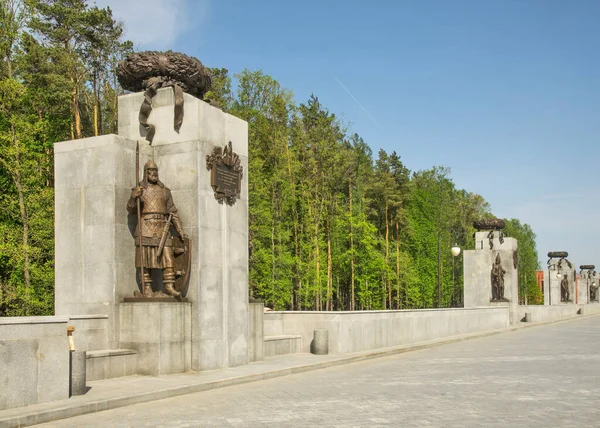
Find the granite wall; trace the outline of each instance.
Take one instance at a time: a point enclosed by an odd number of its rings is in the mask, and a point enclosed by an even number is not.
[[[0,318],[0,410],[57,400],[69,398],[69,345],[67,335],[68,317],[12,317],[10,318]]]

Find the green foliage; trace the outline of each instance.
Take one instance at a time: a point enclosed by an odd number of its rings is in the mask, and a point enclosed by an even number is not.
[[[212,80],[211,88],[205,95],[204,99],[217,104],[224,112],[228,112],[232,105],[233,101],[233,94],[231,88],[231,78],[228,74],[228,70],[224,68],[209,68]]]
[[[250,232],[252,255],[250,261],[250,286],[253,297],[261,298],[273,309],[312,310],[362,310],[462,306],[462,258],[453,259],[449,250],[455,244],[465,249],[472,245],[473,220],[492,216],[489,206],[481,196],[456,188],[450,177],[450,169],[442,167],[411,173],[396,152],[389,154],[380,149],[376,160],[363,139],[356,134],[347,134],[344,125],[313,95],[304,103],[296,106],[290,92],[282,88],[276,80],[260,71],[244,71],[237,76],[237,91],[231,95],[228,77],[221,72],[220,78],[227,82],[211,97],[231,99],[230,112],[249,121],[249,156]],[[438,298],[438,241],[440,246],[440,282]]]

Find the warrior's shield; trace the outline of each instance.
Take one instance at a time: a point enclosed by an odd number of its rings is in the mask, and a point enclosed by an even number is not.
[[[174,269],[176,277],[174,288],[181,293],[182,297],[186,296],[188,291],[191,267],[192,253],[192,243],[190,239],[186,237],[183,242],[178,238],[174,238],[173,241]]]

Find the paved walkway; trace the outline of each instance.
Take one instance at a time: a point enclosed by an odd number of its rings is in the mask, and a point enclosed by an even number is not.
[[[38,427],[126,427],[135,426],[196,427],[212,426],[241,427],[297,427],[302,426],[353,427],[397,426],[410,427],[488,427],[499,426],[522,427],[600,427],[600,317],[594,316],[575,320],[438,346],[417,351],[332,367],[325,369],[243,384],[115,409],[44,424]]]

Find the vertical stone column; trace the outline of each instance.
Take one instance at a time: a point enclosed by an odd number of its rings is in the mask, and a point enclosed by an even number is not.
[[[598,287],[599,286],[600,276],[596,271],[592,276],[592,278],[590,281],[590,286],[592,286],[592,281],[594,285],[596,287]],[[588,304],[589,303],[598,303],[600,299],[600,288],[597,288],[595,298],[594,300],[591,299],[589,294],[588,293],[589,300]],[[588,292],[589,293],[589,289]]]
[[[108,314],[108,347],[118,347],[118,303],[133,292],[135,285],[135,269],[133,263],[133,243],[126,208],[126,202],[135,183],[135,141],[112,135],[55,143],[55,314],[60,315],[81,315]]]
[[[580,265],[581,272],[578,276],[577,284],[578,292],[578,296],[577,303],[580,304],[596,303],[597,299],[591,301],[591,289],[598,285],[598,280],[594,265]],[[587,266],[590,266],[590,269],[582,269]]]
[[[576,281],[576,287],[577,291],[576,296],[577,297],[576,302],[578,304],[585,304],[589,303],[589,282],[591,285],[591,280],[589,280],[587,276],[587,272],[583,272],[581,276],[578,275]]]
[[[263,317],[264,313],[264,302],[252,301],[249,305],[249,362],[264,361],[264,321]]]
[[[550,280],[549,271],[545,269],[544,274],[543,293],[544,305],[550,305],[550,298],[551,300],[550,291]]]
[[[194,251],[188,299],[192,302],[192,370],[207,370],[242,365],[248,363],[248,195],[248,128],[246,122],[189,95],[184,93],[184,118],[179,134],[173,130],[173,114],[174,98],[171,88],[160,89],[154,100],[149,122],[156,126],[156,133],[151,148],[144,139],[143,129],[138,122],[138,112],[144,96],[140,93],[119,97],[119,135],[135,140],[139,139],[142,145],[149,148],[159,169],[159,177],[171,191],[185,230],[192,240]],[[240,157],[244,172],[240,197],[232,207],[215,199],[205,158],[217,147],[225,147],[231,140],[233,149]]]
[[[463,257],[464,269],[464,303],[465,307],[495,306],[500,305],[509,307],[511,323],[518,323],[518,265],[515,267],[513,256],[518,247],[516,238],[504,237],[501,244],[500,239],[500,232],[494,230],[490,248],[489,232],[475,232],[475,250],[466,250]],[[491,269],[498,254],[500,255],[501,265],[506,272],[504,276],[504,297],[509,301],[505,302],[492,302]]]

